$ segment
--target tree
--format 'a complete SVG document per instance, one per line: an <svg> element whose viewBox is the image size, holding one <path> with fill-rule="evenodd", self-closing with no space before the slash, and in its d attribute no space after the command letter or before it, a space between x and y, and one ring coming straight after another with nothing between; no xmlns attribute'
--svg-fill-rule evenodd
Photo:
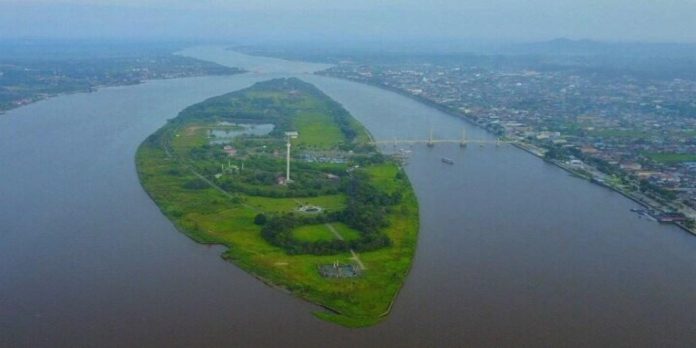
<svg viewBox="0 0 696 348"><path fill-rule="evenodd" d="M257 225L264 225L267 223L268 219L266 215L262 213L258 214L257 214L254 219L254 223Z"/></svg>

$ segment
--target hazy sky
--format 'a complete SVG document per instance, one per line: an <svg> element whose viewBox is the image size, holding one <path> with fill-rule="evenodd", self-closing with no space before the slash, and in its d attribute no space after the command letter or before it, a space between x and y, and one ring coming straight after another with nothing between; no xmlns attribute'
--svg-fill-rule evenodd
<svg viewBox="0 0 696 348"><path fill-rule="evenodd" d="M0 38L31 37L74 38L217 39L253 42L258 40L393 41L441 39L486 39L535 41L560 37L623 41L665 41L696 42L696 0L419 0L390 1L368 0L266 0L262 1L210 0L0 0Z"/></svg>

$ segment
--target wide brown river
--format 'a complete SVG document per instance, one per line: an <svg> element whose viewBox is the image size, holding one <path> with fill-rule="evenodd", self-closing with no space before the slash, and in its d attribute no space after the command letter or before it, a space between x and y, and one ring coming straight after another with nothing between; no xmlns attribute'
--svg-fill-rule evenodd
<svg viewBox="0 0 696 348"><path fill-rule="evenodd" d="M0 346L76 347L137 346L321 347L576 346L691 346L696 345L696 238L679 229L644 220L628 210L636 205L618 194L568 175L563 171L513 147L438 145L433 148L413 146L407 170L420 201L421 229L415 264L388 320L367 329L347 329L317 320L310 313L318 308L264 284L219 257L222 248L198 245L174 229L139 185L134 165L134 154L139 143L185 106L274 77L294 75L314 84L341 103L379 139L426 138L431 127L436 137L457 138L465 126L470 138L489 138L484 132L457 119L402 96L370 86L308 74L322 65L246 56L216 48L194 48L182 53L251 71L244 75L152 81L136 86L105 88L93 93L59 96L0 115ZM442 156L454 159L453 166L441 163Z"/></svg>

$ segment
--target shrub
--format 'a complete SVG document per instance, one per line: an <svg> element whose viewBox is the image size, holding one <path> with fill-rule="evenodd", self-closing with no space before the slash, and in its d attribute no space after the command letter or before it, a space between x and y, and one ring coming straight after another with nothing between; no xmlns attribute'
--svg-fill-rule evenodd
<svg viewBox="0 0 696 348"><path fill-rule="evenodd" d="M258 214L257 214L254 219L254 224L259 225L264 225L267 223L268 219L266 215L262 213Z"/></svg>

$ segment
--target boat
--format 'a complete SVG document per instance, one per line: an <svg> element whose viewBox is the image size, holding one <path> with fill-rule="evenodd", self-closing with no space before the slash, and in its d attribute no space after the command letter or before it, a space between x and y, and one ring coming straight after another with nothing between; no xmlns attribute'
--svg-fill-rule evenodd
<svg viewBox="0 0 696 348"><path fill-rule="evenodd" d="M444 163L452 165L453 163L454 165L454 161L451 159L446 157L442 157L441 161Z"/></svg>

